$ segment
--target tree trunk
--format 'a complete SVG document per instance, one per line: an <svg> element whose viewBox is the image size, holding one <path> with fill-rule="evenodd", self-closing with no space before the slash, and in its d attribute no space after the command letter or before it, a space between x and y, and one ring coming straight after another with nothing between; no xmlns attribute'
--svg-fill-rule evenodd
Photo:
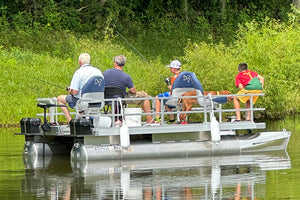
<svg viewBox="0 0 300 200"><path fill-rule="evenodd" d="M188 0L185 0L184 4L185 14L186 21L188 21Z"/></svg>
<svg viewBox="0 0 300 200"><path fill-rule="evenodd" d="M226 18L225 17L226 1L227 0L221 0L222 5L221 12L222 19Z"/></svg>

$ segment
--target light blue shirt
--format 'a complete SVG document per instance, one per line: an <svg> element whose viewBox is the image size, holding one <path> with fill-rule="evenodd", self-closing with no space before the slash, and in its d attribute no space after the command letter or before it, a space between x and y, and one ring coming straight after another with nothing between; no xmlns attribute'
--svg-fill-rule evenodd
<svg viewBox="0 0 300 200"><path fill-rule="evenodd" d="M77 98L80 98L81 96L81 90L84 85L91 77L96 76L103 76L100 70L96 68L91 66L88 64L83 64L74 74L70 85L70 89L72 89L78 91L76 95L73 95Z"/></svg>

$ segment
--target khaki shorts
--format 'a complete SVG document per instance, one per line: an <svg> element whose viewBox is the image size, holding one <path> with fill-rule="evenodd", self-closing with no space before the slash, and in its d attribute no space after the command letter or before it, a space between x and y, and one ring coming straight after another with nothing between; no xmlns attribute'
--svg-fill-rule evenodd
<svg viewBox="0 0 300 200"><path fill-rule="evenodd" d="M240 90L237 94L237 95L246 94L255 94L262 93L262 90L247 90L244 89ZM251 96L238 96L237 98L243 103L245 103L250 100ZM254 105L257 100L259 96L253 96L253 103Z"/></svg>
<svg viewBox="0 0 300 200"><path fill-rule="evenodd" d="M139 91L134 94L131 94L129 93L125 95L125 98L144 98L148 97L148 94L146 92L142 91ZM143 105L145 100L127 100L126 103L127 104L142 105Z"/></svg>

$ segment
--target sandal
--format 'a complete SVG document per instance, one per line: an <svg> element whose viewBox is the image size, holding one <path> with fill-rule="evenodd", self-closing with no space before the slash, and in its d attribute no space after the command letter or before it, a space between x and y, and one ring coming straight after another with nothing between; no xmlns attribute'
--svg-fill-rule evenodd
<svg viewBox="0 0 300 200"><path fill-rule="evenodd" d="M171 119L173 120L169 120L167 123L167 124L171 124L175 123L175 119Z"/></svg>

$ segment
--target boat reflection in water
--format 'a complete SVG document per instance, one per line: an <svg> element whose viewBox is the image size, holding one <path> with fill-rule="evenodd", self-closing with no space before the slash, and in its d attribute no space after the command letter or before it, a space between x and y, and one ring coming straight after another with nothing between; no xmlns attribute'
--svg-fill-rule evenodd
<svg viewBox="0 0 300 200"><path fill-rule="evenodd" d="M91 161L69 162L67 157L37 157L32 157L24 158L24 162L26 167L26 179L23 192L31 193L39 197L49 197L53 199L124 199L223 199L239 199L243 198L252 199L266 197L265 185L266 181L266 171L271 170L275 170L290 169L291 163L288 154L284 151L245 155L185 158L121 160Z"/></svg>

